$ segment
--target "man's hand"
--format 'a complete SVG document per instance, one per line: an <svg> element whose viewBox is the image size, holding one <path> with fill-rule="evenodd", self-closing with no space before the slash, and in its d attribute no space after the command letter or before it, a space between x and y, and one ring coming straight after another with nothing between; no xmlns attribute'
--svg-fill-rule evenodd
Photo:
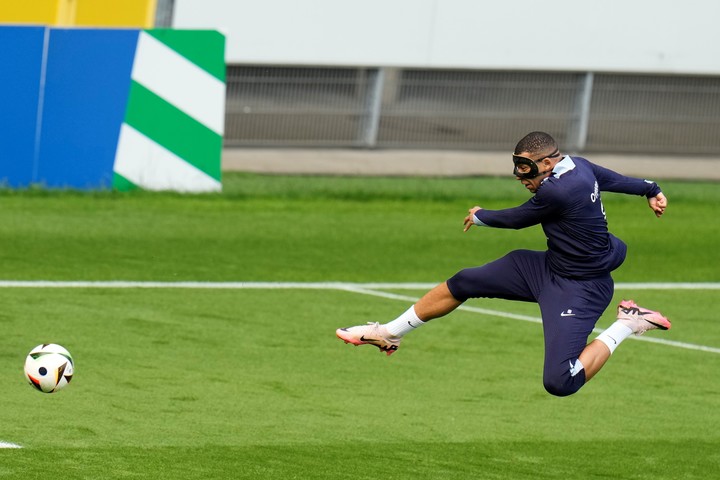
<svg viewBox="0 0 720 480"><path fill-rule="evenodd" d="M470 227L474 225L474 214L479 210L481 210L481 207L477 206L475 206L470 209L469 210L469 215L466 216L464 220L464 228L463 232L464 232L468 231Z"/></svg>
<svg viewBox="0 0 720 480"><path fill-rule="evenodd" d="M664 212L667 206L667 199L662 192L657 195L657 196L649 198L648 201L649 206L655 213L656 217L660 217Z"/></svg>

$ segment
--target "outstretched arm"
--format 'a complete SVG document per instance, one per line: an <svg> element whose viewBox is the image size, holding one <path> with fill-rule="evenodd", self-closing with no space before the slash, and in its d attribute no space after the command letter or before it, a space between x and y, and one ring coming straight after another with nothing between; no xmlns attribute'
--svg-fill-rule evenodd
<svg viewBox="0 0 720 480"><path fill-rule="evenodd" d="M659 218L664 212L667 206L667 199L664 194L661 192L656 195L656 196L648 198L648 203L650 208L654 211L655 215Z"/></svg>
<svg viewBox="0 0 720 480"><path fill-rule="evenodd" d="M667 206L667 199L661 191L659 186L654 182L625 176L600 166L590 163L597 179L601 190L606 191L630 194L643 195L647 197L649 206L658 218L663 214Z"/></svg>
<svg viewBox="0 0 720 480"><path fill-rule="evenodd" d="M469 209L469 213L464 220L464 231L467 231L472 225L511 229L520 229L539 224L545 218L549 217L561 207L560 202L551 202L546 199L541 199L537 193L535 196L523 204L519 206L511 208L498 210L489 210L476 206Z"/></svg>
<svg viewBox="0 0 720 480"><path fill-rule="evenodd" d="M592 169L598 182L601 191L607 191L611 192L646 196L648 199L657 196L660 192L660 187L653 181L626 176L601 166L588 162Z"/></svg>

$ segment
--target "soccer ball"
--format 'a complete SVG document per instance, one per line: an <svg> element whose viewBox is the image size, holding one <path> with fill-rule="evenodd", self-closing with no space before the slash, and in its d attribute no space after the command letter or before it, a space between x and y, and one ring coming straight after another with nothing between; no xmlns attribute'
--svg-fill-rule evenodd
<svg viewBox="0 0 720 480"><path fill-rule="evenodd" d="M30 384L43 393L53 393L63 388L71 381L74 371L74 363L71 354L63 347L56 344L41 344L32 349L28 355L25 362L24 369L25 375Z"/></svg>

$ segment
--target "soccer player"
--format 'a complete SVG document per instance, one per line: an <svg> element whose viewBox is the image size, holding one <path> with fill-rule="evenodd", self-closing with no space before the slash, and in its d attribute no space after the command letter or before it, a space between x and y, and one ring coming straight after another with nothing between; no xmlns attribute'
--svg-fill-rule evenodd
<svg viewBox="0 0 720 480"><path fill-rule="evenodd" d="M545 348L543 380L545 389L552 395L565 396L575 393L600 370L620 343L631 334L640 335L652 329L668 330L672 325L662 314L637 305L631 300L622 301L618 306L617 321L588 344L588 339L597 321L612 300L614 285L611 273L624 262L627 246L609 232L600 192L605 191L645 196L652 211L660 218L667 206L667 200L655 182L624 176L580 157L561 154L556 141L546 132L531 132L519 141L513 155L514 175L521 184L534 195L526 202L514 208L490 211L474 205L464 220L464 232L473 226L518 229L540 224L547 238L547 251L516 250L499 259L482 266L464 269L431 290L396 319L385 324L374 323L338 329L335 334L347 343L373 345L389 355L397 350L404 335L433 319L447 315L470 298L500 298L538 303L541 309Z"/></svg>

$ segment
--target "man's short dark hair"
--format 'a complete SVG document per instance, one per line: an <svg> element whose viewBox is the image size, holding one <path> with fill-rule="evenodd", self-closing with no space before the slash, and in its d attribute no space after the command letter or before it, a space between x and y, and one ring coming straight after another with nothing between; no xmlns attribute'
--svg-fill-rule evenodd
<svg viewBox="0 0 720 480"><path fill-rule="evenodd" d="M552 136L544 132L535 131L528 134L519 141L515 148L514 154L519 154L523 152L527 152L531 154L541 153L550 150L555 150L558 148L557 143Z"/></svg>

